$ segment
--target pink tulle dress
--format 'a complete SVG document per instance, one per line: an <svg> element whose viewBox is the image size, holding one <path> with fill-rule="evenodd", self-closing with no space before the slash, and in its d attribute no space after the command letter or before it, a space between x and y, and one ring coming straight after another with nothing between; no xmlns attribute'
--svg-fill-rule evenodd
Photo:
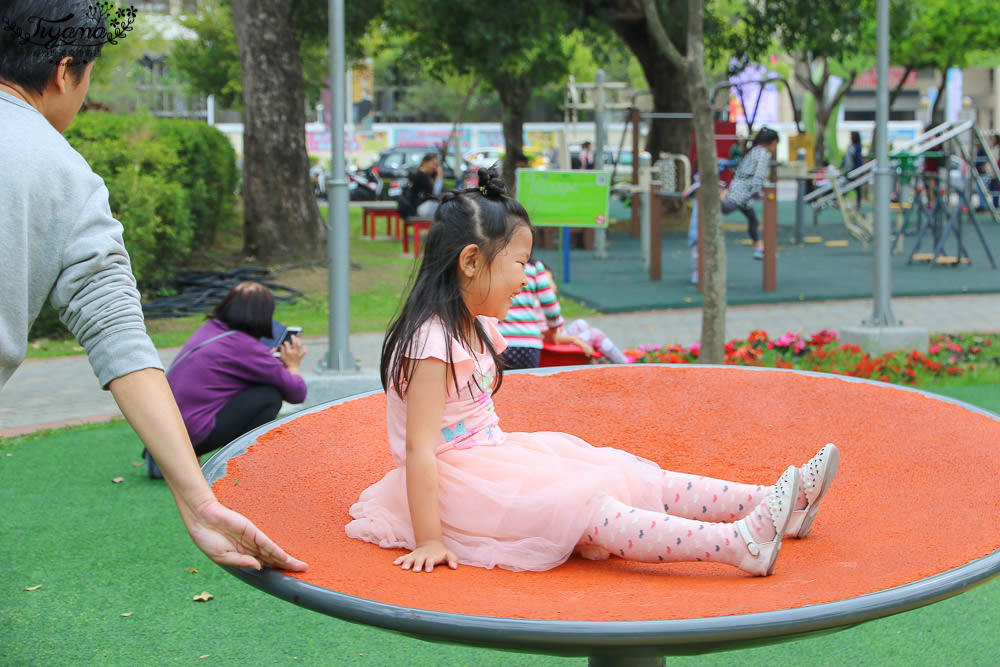
<svg viewBox="0 0 1000 667"><path fill-rule="evenodd" d="M447 336L439 320L433 319L420 328L407 357L447 359L446 349L450 346L458 382L457 392L450 376L437 455L440 516L444 543L462 564L520 570L544 571L565 562L576 548L585 558L608 558L607 550L579 544L590 522L594 499L606 494L634 507L663 511L661 471L654 463L615 448L594 447L574 436L558 432L503 433L491 397L496 368L488 351L472 352ZM396 468L363 492L349 511L354 520L345 526L348 536L391 548L415 548L405 482L405 428L406 400L391 389L387 393L388 436ZM498 352L507 347L492 318L479 318Z"/></svg>

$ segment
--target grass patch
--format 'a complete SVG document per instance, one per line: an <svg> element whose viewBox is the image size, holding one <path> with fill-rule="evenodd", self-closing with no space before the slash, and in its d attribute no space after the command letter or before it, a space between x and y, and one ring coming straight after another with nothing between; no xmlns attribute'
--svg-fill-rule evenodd
<svg viewBox="0 0 1000 667"><path fill-rule="evenodd" d="M380 239L374 241L362 236L361 208L349 207L350 250L351 262L350 280L349 329L351 333L384 331L397 312L403 295L407 292L411 276L416 264L411 254L403 254L401 242ZM274 316L284 323L303 327L305 336L329 336L329 277L324 262L315 264L271 267L275 282L301 291L305 295L294 304L279 303ZM146 320L147 330L157 348L180 347L205 320L203 315L185 317ZM220 236L217 253L206 252L199 255L199 264L187 268L229 269L236 260L232 236L243 232L235 227ZM80 354L84 351L75 340L38 339L29 342L27 358L40 358ZM591 316L597 312L567 298L560 300L566 319ZM326 219L328 206L320 204L321 213ZM384 232L384 223L379 219L378 232Z"/></svg>

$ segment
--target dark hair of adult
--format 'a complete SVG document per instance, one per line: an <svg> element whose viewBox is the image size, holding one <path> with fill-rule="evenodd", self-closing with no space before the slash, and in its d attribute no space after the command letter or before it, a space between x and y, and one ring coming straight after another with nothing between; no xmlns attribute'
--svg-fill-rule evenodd
<svg viewBox="0 0 1000 667"><path fill-rule="evenodd" d="M857 131L852 131L850 134L850 143L853 145L860 145L862 142L860 133Z"/></svg>
<svg viewBox="0 0 1000 667"><path fill-rule="evenodd" d="M88 64L99 56L107 35L107 19L92 0L9 0L0 7L0 82L14 85L31 92L42 93L55 76L61 60L70 56L69 71L78 83Z"/></svg>
<svg viewBox="0 0 1000 667"><path fill-rule="evenodd" d="M530 227L529 215L520 203L506 194L506 186L494 170L479 169L478 176L480 187L454 190L443 195L427 235L423 258L412 281L412 287L396 318L389 327L382 347L380 373L383 388L387 390L391 384L401 397L413 370L404 359L421 351L410 349L416 332L431 317L439 318L448 337L459 341L471 349L471 345L465 340L468 332L475 331L477 337L493 357L497 367L494 391L500 388L503 364L485 331L469 310L462 297L458 266L461 253L470 244L476 245L490 263L509 242L515 230L522 226ZM452 378L458 391L458 383L449 347L445 361L452 366Z"/></svg>
<svg viewBox="0 0 1000 667"><path fill-rule="evenodd" d="M211 313L210 317L220 320L232 329L244 332L256 338L268 337L272 335L275 304L274 297L268 288L258 282L244 281L233 287Z"/></svg>
<svg viewBox="0 0 1000 667"><path fill-rule="evenodd" d="M762 127L755 136L752 142L752 146L764 145L768 145L778 140L778 135L776 131L767 127Z"/></svg>
<svg viewBox="0 0 1000 667"><path fill-rule="evenodd" d="M431 152L424 154L421 160L421 167L429 162L438 158L438 154Z"/></svg>

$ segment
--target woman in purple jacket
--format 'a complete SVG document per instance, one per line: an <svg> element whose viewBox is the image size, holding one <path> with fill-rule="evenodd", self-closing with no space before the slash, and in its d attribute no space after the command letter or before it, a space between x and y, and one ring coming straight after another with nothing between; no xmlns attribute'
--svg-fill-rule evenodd
<svg viewBox="0 0 1000 667"><path fill-rule="evenodd" d="M167 377L198 457L222 447L241 435L276 418L283 401L300 404L306 399L307 387L300 373L300 363L307 349L297 336L282 344L276 357L259 339L271 336L274 299L270 291L259 283L247 281L236 285L215 308L208 321L195 332L183 347L167 372Z"/></svg>

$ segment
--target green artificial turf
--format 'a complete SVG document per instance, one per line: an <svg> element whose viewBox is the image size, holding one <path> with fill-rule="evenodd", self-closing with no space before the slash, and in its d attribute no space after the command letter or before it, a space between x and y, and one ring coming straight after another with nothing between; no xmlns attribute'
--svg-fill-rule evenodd
<svg viewBox="0 0 1000 667"><path fill-rule="evenodd" d="M585 665L584 658L558 658L437 644L327 617L275 598L237 580L203 556L188 539L164 483L147 479L138 463L141 446L127 424L120 423L95 427L81 427L0 441L0 558L5 565L0 581L0 665L126 665L210 663L240 665L293 664L348 665ZM1000 604L1000 579L930 606L832 634L759 648L666 660L671 665L791 664L814 665L993 665L1000 645L995 620ZM1000 387L940 387L940 391L1000 413ZM192 600L205 590L215 597L206 603ZM898 548L920 548L901 539Z"/></svg>

